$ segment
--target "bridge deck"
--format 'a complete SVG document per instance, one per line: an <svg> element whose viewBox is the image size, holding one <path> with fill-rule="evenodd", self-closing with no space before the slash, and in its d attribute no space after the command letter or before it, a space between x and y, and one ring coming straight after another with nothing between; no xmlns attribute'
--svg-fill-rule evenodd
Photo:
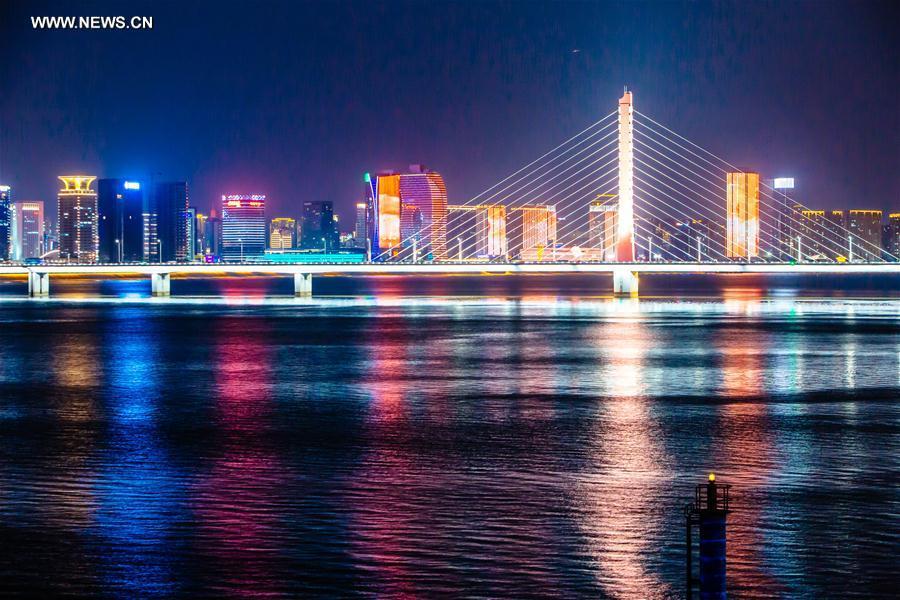
<svg viewBox="0 0 900 600"><path fill-rule="evenodd" d="M102 275L141 274L148 275L161 273L174 274L329 274L336 275L403 274L413 275L470 274L588 273L609 274L625 271L636 273L701 274L753 273L764 274L900 274L900 263L807 263L795 264L773 263L596 263L382 263L326 264L322 263L282 264L265 263L205 264L179 263L150 265L142 264L126 265L104 264L59 264L28 266L12 265L0 265L0 274L89 274Z"/></svg>

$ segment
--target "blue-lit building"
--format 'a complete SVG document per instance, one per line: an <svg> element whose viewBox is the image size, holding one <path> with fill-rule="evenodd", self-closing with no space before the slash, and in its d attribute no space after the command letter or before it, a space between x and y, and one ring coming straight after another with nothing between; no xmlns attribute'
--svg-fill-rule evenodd
<svg viewBox="0 0 900 600"><path fill-rule="evenodd" d="M11 257L11 227L12 229L11 209L10 186L3 184L0 188L0 260L9 260Z"/></svg>
<svg viewBox="0 0 900 600"><path fill-rule="evenodd" d="M265 215L266 196L261 194L245 195L239 194L222 196L222 224L221 257L227 261L235 261L254 260L263 256L266 248L267 226Z"/></svg>
<svg viewBox="0 0 900 600"><path fill-rule="evenodd" d="M143 217L144 197L142 184L137 181L128 181L120 179L99 179L97 184L98 202L98 226L99 262L138 262L143 260L144 250L144 230Z"/></svg>
<svg viewBox="0 0 900 600"><path fill-rule="evenodd" d="M186 260L193 260L195 256L198 252L197 248L198 244L197 223L197 209L194 207L188 207L185 213L186 227L187 227L186 256Z"/></svg>

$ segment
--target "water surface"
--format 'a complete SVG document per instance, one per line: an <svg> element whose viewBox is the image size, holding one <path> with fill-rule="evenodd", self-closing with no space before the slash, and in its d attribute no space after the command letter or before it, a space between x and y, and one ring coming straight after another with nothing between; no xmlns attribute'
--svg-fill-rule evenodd
<svg viewBox="0 0 900 600"><path fill-rule="evenodd" d="M0 583L6 591L124 596L207 595L547 596L632 598L679 597L683 589L683 506L708 470L734 486L729 528L729 584L733 597L890 597L895 589L900 529L900 303L894 298L821 298L733 289L710 296L620 300L599 296L562 296L545 287L453 295L411 293L396 282L362 298L320 297L308 300L264 297L271 285L227 291L226 298L85 298L57 283L50 301L20 299L6 287L0 305ZM146 295L142 282L117 282L104 289L120 296Z"/></svg>

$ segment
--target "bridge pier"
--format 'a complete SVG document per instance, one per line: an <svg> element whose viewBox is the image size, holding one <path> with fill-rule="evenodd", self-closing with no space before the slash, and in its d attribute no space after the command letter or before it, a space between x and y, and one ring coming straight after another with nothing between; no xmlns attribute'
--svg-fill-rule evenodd
<svg viewBox="0 0 900 600"><path fill-rule="evenodd" d="M28 274L28 293L30 297L49 297L49 273L29 271Z"/></svg>
<svg viewBox="0 0 900 600"><path fill-rule="evenodd" d="M312 273L294 273L294 293L296 297L312 297Z"/></svg>
<svg viewBox="0 0 900 600"><path fill-rule="evenodd" d="M639 283L639 277L637 272L626 268L617 268L613 270L613 278L614 294L618 296L630 296L635 297L638 295Z"/></svg>
<svg viewBox="0 0 900 600"><path fill-rule="evenodd" d="M167 297L171 295L170 286L170 273L151 273L151 294L155 297Z"/></svg>

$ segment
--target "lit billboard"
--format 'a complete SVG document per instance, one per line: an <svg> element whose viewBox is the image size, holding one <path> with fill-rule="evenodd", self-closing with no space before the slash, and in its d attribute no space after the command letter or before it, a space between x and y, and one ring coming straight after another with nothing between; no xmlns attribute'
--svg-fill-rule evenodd
<svg viewBox="0 0 900 600"><path fill-rule="evenodd" d="M774 189L794 189L794 178L775 178L773 185Z"/></svg>

